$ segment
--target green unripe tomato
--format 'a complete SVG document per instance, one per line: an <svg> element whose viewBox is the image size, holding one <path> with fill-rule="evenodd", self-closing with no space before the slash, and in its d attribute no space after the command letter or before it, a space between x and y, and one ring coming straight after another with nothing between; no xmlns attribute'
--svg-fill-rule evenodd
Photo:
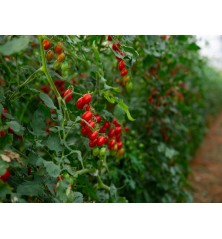
<svg viewBox="0 0 222 239"><path fill-rule="evenodd" d="M93 156L98 156L100 152L99 148L97 147L93 149Z"/></svg>
<svg viewBox="0 0 222 239"><path fill-rule="evenodd" d="M64 71L68 69L69 69L69 67L68 62L63 62L65 63L62 63L61 67L62 71Z"/></svg>
<svg viewBox="0 0 222 239"><path fill-rule="evenodd" d="M70 176L66 171L63 175L65 179L69 180L70 178Z"/></svg>
<svg viewBox="0 0 222 239"><path fill-rule="evenodd" d="M127 91L133 90L132 89L133 87L132 82L128 82L126 85L126 87Z"/></svg>
<svg viewBox="0 0 222 239"><path fill-rule="evenodd" d="M62 75L63 77L67 77L69 75L69 71L67 70L62 70Z"/></svg>
<svg viewBox="0 0 222 239"><path fill-rule="evenodd" d="M102 157L106 155L106 148L104 147L100 149L100 151L99 155Z"/></svg>
<svg viewBox="0 0 222 239"><path fill-rule="evenodd" d="M53 65L53 69L55 70L59 70L61 67L61 63L60 63L57 61L55 61Z"/></svg>

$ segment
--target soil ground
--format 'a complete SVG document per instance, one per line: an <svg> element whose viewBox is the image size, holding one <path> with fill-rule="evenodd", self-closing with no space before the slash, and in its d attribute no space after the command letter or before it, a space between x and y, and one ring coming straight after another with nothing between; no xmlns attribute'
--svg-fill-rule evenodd
<svg viewBox="0 0 222 239"><path fill-rule="evenodd" d="M218 115L209 128L207 133L200 147L197 151L194 157L191 162L191 173L189 178L189 182L190 182L193 188L192 190L193 194L193 202L202 202L206 203L215 202L222 202L222 114Z"/></svg>

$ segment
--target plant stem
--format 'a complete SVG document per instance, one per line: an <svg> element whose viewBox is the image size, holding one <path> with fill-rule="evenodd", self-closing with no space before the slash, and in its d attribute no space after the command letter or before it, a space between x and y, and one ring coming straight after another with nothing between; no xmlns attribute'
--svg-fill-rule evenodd
<svg viewBox="0 0 222 239"><path fill-rule="evenodd" d="M110 187L104 184L99 175L98 174L97 178L99 185L98 184L99 187L104 189L108 191L110 191Z"/></svg>
<svg viewBox="0 0 222 239"><path fill-rule="evenodd" d="M62 121L63 139L65 139L65 133L64 129L65 121L67 121L67 113L68 111L66 105L64 101L60 95L49 73L48 72L46 61L46 60L43 47L42 37L40 34L38 37L40 45L40 50L42 65L41 69L44 74L45 74L48 81L58 101L59 107L60 110L64 117Z"/></svg>
<svg viewBox="0 0 222 239"><path fill-rule="evenodd" d="M74 173L74 177L78 177L80 175L88 173L93 173L94 171L94 169L84 169L77 171Z"/></svg>

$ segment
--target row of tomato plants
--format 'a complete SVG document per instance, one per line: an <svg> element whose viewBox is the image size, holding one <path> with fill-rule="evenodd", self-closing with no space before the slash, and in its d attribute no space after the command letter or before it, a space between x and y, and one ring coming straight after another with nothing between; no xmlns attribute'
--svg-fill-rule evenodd
<svg viewBox="0 0 222 239"><path fill-rule="evenodd" d="M0 201L5 202L183 202L192 200L187 181L189 170L189 160L199 144L205 132L207 115L218 113L222 101L221 94L222 90L220 73L208 66L207 61L200 56L195 37L191 36L110 36L1 36L0 41L0 189Z"/></svg>

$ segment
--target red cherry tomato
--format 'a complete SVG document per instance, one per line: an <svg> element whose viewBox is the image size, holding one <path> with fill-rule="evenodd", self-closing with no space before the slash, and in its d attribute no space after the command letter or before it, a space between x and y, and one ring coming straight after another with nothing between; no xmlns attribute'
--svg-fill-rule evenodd
<svg viewBox="0 0 222 239"><path fill-rule="evenodd" d="M91 111L87 111L82 115L82 119L86 120L84 121L89 121L92 117L93 115Z"/></svg>
<svg viewBox="0 0 222 239"><path fill-rule="evenodd" d="M89 121L91 122L88 122L91 127L89 127L87 124L85 127L90 134L92 131L91 126L93 128L95 128L95 122L93 121Z"/></svg>
<svg viewBox="0 0 222 239"><path fill-rule="evenodd" d="M124 129L127 133L129 131L129 127L126 126Z"/></svg>
<svg viewBox="0 0 222 239"><path fill-rule="evenodd" d="M116 118L114 118L112 123L117 127L121 125L120 124Z"/></svg>
<svg viewBox="0 0 222 239"><path fill-rule="evenodd" d="M120 54L118 55L121 55L122 57L123 53L119 50L116 51ZM123 60L122 59L116 56L116 59L119 61Z"/></svg>
<svg viewBox="0 0 222 239"><path fill-rule="evenodd" d="M3 108L2 115L1 116L4 120L5 118L5 114L8 112L6 108Z"/></svg>
<svg viewBox="0 0 222 239"><path fill-rule="evenodd" d="M88 135L89 132L88 131L86 127L82 127L81 133L83 134L81 135L86 135L84 136Z"/></svg>
<svg viewBox="0 0 222 239"><path fill-rule="evenodd" d="M57 57L57 61L60 62L64 61L65 57L65 54L63 53L59 54Z"/></svg>
<svg viewBox="0 0 222 239"><path fill-rule="evenodd" d="M113 148L116 142L113 138L112 140L110 140L108 144L108 148L111 149Z"/></svg>
<svg viewBox="0 0 222 239"><path fill-rule="evenodd" d="M107 38L108 41L112 41L112 39L111 35L108 35Z"/></svg>
<svg viewBox="0 0 222 239"><path fill-rule="evenodd" d="M108 142L108 137L105 137L104 145L105 144L109 143Z"/></svg>
<svg viewBox="0 0 222 239"><path fill-rule="evenodd" d="M54 56L54 52L51 50L49 50L46 54L46 58L49 63L53 58Z"/></svg>
<svg viewBox="0 0 222 239"><path fill-rule="evenodd" d="M43 46L44 50L48 50L49 49L51 44L50 41L49 41L45 39L43 41Z"/></svg>
<svg viewBox="0 0 222 239"><path fill-rule="evenodd" d="M117 136L116 134L116 138L115 136L117 142L120 142L121 140L121 135L119 133Z"/></svg>
<svg viewBox="0 0 222 239"><path fill-rule="evenodd" d="M9 178L11 174L11 173L8 169L3 173L5 174L0 175L0 180L4 181L4 182L8 181Z"/></svg>
<svg viewBox="0 0 222 239"><path fill-rule="evenodd" d="M112 44L112 49L115 51L119 50L116 44Z"/></svg>
<svg viewBox="0 0 222 239"><path fill-rule="evenodd" d="M89 147L95 147L97 144L98 139L96 139L94 140L89 142Z"/></svg>
<svg viewBox="0 0 222 239"><path fill-rule="evenodd" d="M11 133L14 134L14 131L10 126L8 130L10 134Z"/></svg>
<svg viewBox="0 0 222 239"><path fill-rule="evenodd" d="M122 129L119 125L117 128L116 126L115 133L116 135L120 134L122 130Z"/></svg>
<svg viewBox="0 0 222 239"><path fill-rule="evenodd" d="M99 136L97 139L97 146L102 146L105 142L105 137L103 136Z"/></svg>
<svg viewBox="0 0 222 239"><path fill-rule="evenodd" d="M87 105L85 108L86 111L90 111L91 110L91 106Z"/></svg>
<svg viewBox="0 0 222 239"><path fill-rule="evenodd" d="M97 138L98 134L98 131L94 130L96 131L90 133L89 135L89 139L92 141L93 141Z"/></svg>
<svg viewBox="0 0 222 239"><path fill-rule="evenodd" d="M106 128L103 126L102 126L99 131L99 133L105 133L107 129L108 128Z"/></svg>
<svg viewBox="0 0 222 239"><path fill-rule="evenodd" d="M92 95L88 93L82 96L83 100L83 104L86 105L84 104L89 104L90 103L92 99Z"/></svg>
<svg viewBox="0 0 222 239"><path fill-rule="evenodd" d="M123 144L122 142L118 142L117 145L118 149L122 148Z"/></svg>
<svg viewBox="0 0 222 239"><path fill-rule="evenodd" d="M109 131L108 135L111 139L115 134L115 131L117 131L113 128L112 127Z"/></svg>
<svg viewBox="0 0 222 239"><path fill-rule="evenodd" d="M63 80L57 79L59 80L54 80L54 85L55 83L56 87L59 87L57 88L64 86L65 85L65 81Z"/></svg>
<svg viewBox="0 0 222 239"><path fill-rule="evenodd" d="M101 122L101 117L97 114L96 116L95 114L96 122L99 123Z"/></svg>
<svg viewBox="0 0 222 239"><path fill-rule="evenodd" d="M125 64L124 60L120 60L119 64L118 65L119 70L121 71L125 68Z"/></svg>
<svg viewBox="0 0 222 239"><path fill-rule="evenodd" d="M122 77L123 76L124 76L128 74L128 70L125 68L123 68L120 73Z"/></svg>
<svg viewBox="0 0 222 239"><path fill-rule="evenodd" d="M54 48L54 49L56 53L57 54L61 54L63 51L63 43L62 42L58 42L58 43Z"/></svg>
<svg viewBox="0 0 222 239"><path fill-rule="evenodd" d="M167 39L167 35L161 35L161 37L164 41L165 40Z"/></svg>
<svg viewBox="0 0 222 239"><path fill-rule="evenodd" d="M105 121L103 127L107 129L108 128L110 127L110 122L109 121Z"/></svg>
<svg viewBox="0 0 222 239"><path fill-rule="evenodd" d="M0 131L0 137L1 137L5 136L5 132L4 131Z"/></svg>
<svg viewBox="0 0 222 239"><path fill-rule="evenodd" d="M67 103L68 102L71 101L72 97L72 92L74 92L70 89L69 89L64 92L63 97Z"/></svg>
<svg viewBox="0 0 222 239"><path fill-rule="evenodd" d="M78 99L76 103L76 107L79 109L83 109L84 105L83 102L83 98L82 97Z"/></svg>

